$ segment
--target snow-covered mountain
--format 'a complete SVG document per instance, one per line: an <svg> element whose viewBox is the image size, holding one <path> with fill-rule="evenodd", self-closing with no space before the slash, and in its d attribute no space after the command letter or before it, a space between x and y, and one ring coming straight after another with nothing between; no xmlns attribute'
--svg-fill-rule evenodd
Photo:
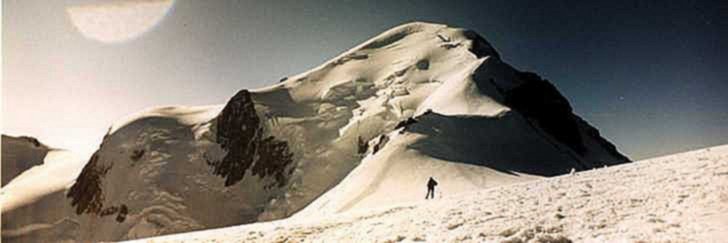
<svg viewBox="0 0 728 243"><path fill-rule="evenodd" d="M50 149L45 145L39 142L36 138L30 137L19 137L7 136L3 134L1 139L2 145L2 159L2 174L1 176L2 186L4 186L17 176L34 166L42 164L43 160Z"/></svg>
<svg viewBox="0 0 728 243"><path fill-rule="evenodd" d="M296 218L138 240L137 242L161 243L168 242L416 242L536 242L553 243L576 242L724 242L728 234L728 144L606 168L586 171L573 174L457 194L436 200L412 202L321 217Z"/></svg>
<svg viewBox="0 0 728 243"><path fill-rule="evenodd" d="M2 160L3 180L5 180L6 168L27 168L0 189L0 200L2 219L2 242L72 242L76 240L78 233L78 224L69 200L65 196L67 189L71 186L81 170L85 161L70 151L52 148L42 144L37 139L29 137L18 137L2 136Z"/></svg>
<svg viewBox="0 0 728 243"><path fill-rule="evenodd" d="M66 194L75 212L70 218L77 220L80 241L121 240L278 219L300 212L301 217L422 200L426 178L433 176L441 182L438 191L446 195L580 170L628 162L598 131L574 114L568 102L551 83L532 73L518 71L505 63L487 41L472 31L427 23L410 23L389 30L307 72L286 78L279 83L263 89L238 91L225 105L198 107L160 107L134 114L112 126L103 141Z"/></svg>

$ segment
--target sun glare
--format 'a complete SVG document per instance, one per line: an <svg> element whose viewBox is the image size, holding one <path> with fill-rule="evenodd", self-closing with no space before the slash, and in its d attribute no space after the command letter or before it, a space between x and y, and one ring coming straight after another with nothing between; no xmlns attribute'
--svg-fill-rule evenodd
<svg viewBox="0 0 728 243"><path fill-rule="evenodd" d="M174 2L173 0L133 0L108 3L74 6L68 7L66 10L74 26L84 37L106 43L114 43L123 42L137 37L149 31L160 22L171 8Z"/></svg>

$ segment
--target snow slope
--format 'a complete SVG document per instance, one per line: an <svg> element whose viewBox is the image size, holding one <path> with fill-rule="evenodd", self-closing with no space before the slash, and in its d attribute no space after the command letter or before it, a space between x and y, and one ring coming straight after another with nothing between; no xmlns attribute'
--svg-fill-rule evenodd
<svg viewBox="0 0 728 243"><path fill-rule="evenodd" d="M0 189L0 200L2 219L2 242L56 242L75 241L78 227L70 202L65 196L66 192L80 172L85 161L70 151L58 149L52 149L29 138L15 138L3 136L2 161L4 171L6 165L18 161L15 159L37 159L41 162L26 170Z"/></svg>
<svg viewBox="0 0 728 243"><path fill-rule="evenodd" d="M487 189L462 193L428 201L422 200L385 207L355 211L316 218L297 218L139 240L134 242L391 242L626 242L725 242L728 232L728 145L724 145L617 166Z"/></svg>
<svg viewBox="0 0 728 243"><path fill-rule="evenodd" d="M426 51L416 51L408 66L400 67L405 73L388 85L386 77L381 89L408 90L408 94L399 96L395 91L385 91L391 95L376 96L374 106L365 103L360 107L363 111L351 118L359 126L379 125L376 130L384 135L371 142L369 147L373 147L383 138L388 142L376 154L373 149L367 153L359 165L338 185L298 213L300 217L387 205L415 200L425 196L424 188L430 175L445 182L439 188L439 192L448 194L528 180L541 176L551 176L566 173L573 169L583 169L629 161L621 155L592 128L572 113L567 101L547 82L532 74L520 72L499 60L499 55L482 39L471 32L438 25L416 23L391 30L374 39L389 39L410 28L422 28L389 47L398 58L412 56L411 49L430 48ZM415 123L393 130L390 124L369 122L382 117L394 116L402 120L412 115ZM393 57L389 57L374 67L392 67L386 63ZM368 115L372 109L380 115ZM357 134L373 129L360 129ZM380 61L373 55L371 62ZM351 132L345 126L342 133ZM365 133L364 138L373 137Z"/></svg>
<svg viewBox="0 0 728 243"><path fill-rule="evenodd" d="M446 195L580 170L628 162L598 131L574 114L568 102L553 85L534 74L516 70L500 60L500 56L487 41L472 31L435 24L416 22L395 27L313 69L263 89L238 91L225 105L198 107L161 107L141 111L113 125L67 194L76 213L67 218L78 218L78 241L122 240L284 218L300 211L302 216L326 214L412 201L423 197L422 185L429 176L445 182L438 189Z"/></svg>

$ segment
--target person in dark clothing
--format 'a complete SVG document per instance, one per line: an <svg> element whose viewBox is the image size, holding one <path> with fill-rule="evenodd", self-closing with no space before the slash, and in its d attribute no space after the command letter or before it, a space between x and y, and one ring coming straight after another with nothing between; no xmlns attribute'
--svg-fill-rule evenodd
<svg viewBox="0 0 728 243"><path fill-rule="evenodd" d="M435 192L435 186L439 185L438 184L432 177L430 177L428 182L427 185L428 190L427 191L426 199L431 198L433 198L434 200Z"/></svg>

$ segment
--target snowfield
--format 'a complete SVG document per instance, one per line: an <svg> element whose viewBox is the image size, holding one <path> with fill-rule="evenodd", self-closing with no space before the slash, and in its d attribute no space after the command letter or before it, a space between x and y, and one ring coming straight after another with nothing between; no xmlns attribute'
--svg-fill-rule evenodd
<svg viewBox="0 0 728 243"><path fill-rule="evenodd" d="M319 217L293 218L269 222L138 240L133 242L161 243L166 242L724 242L728 237L728 145L721 146L600 169L446 196L435 200L426 201L422 199L393 206L359 210ZM447 185L450 181L440 180L440 185ZM421 192L424 196L424 185Z"/></svg>

